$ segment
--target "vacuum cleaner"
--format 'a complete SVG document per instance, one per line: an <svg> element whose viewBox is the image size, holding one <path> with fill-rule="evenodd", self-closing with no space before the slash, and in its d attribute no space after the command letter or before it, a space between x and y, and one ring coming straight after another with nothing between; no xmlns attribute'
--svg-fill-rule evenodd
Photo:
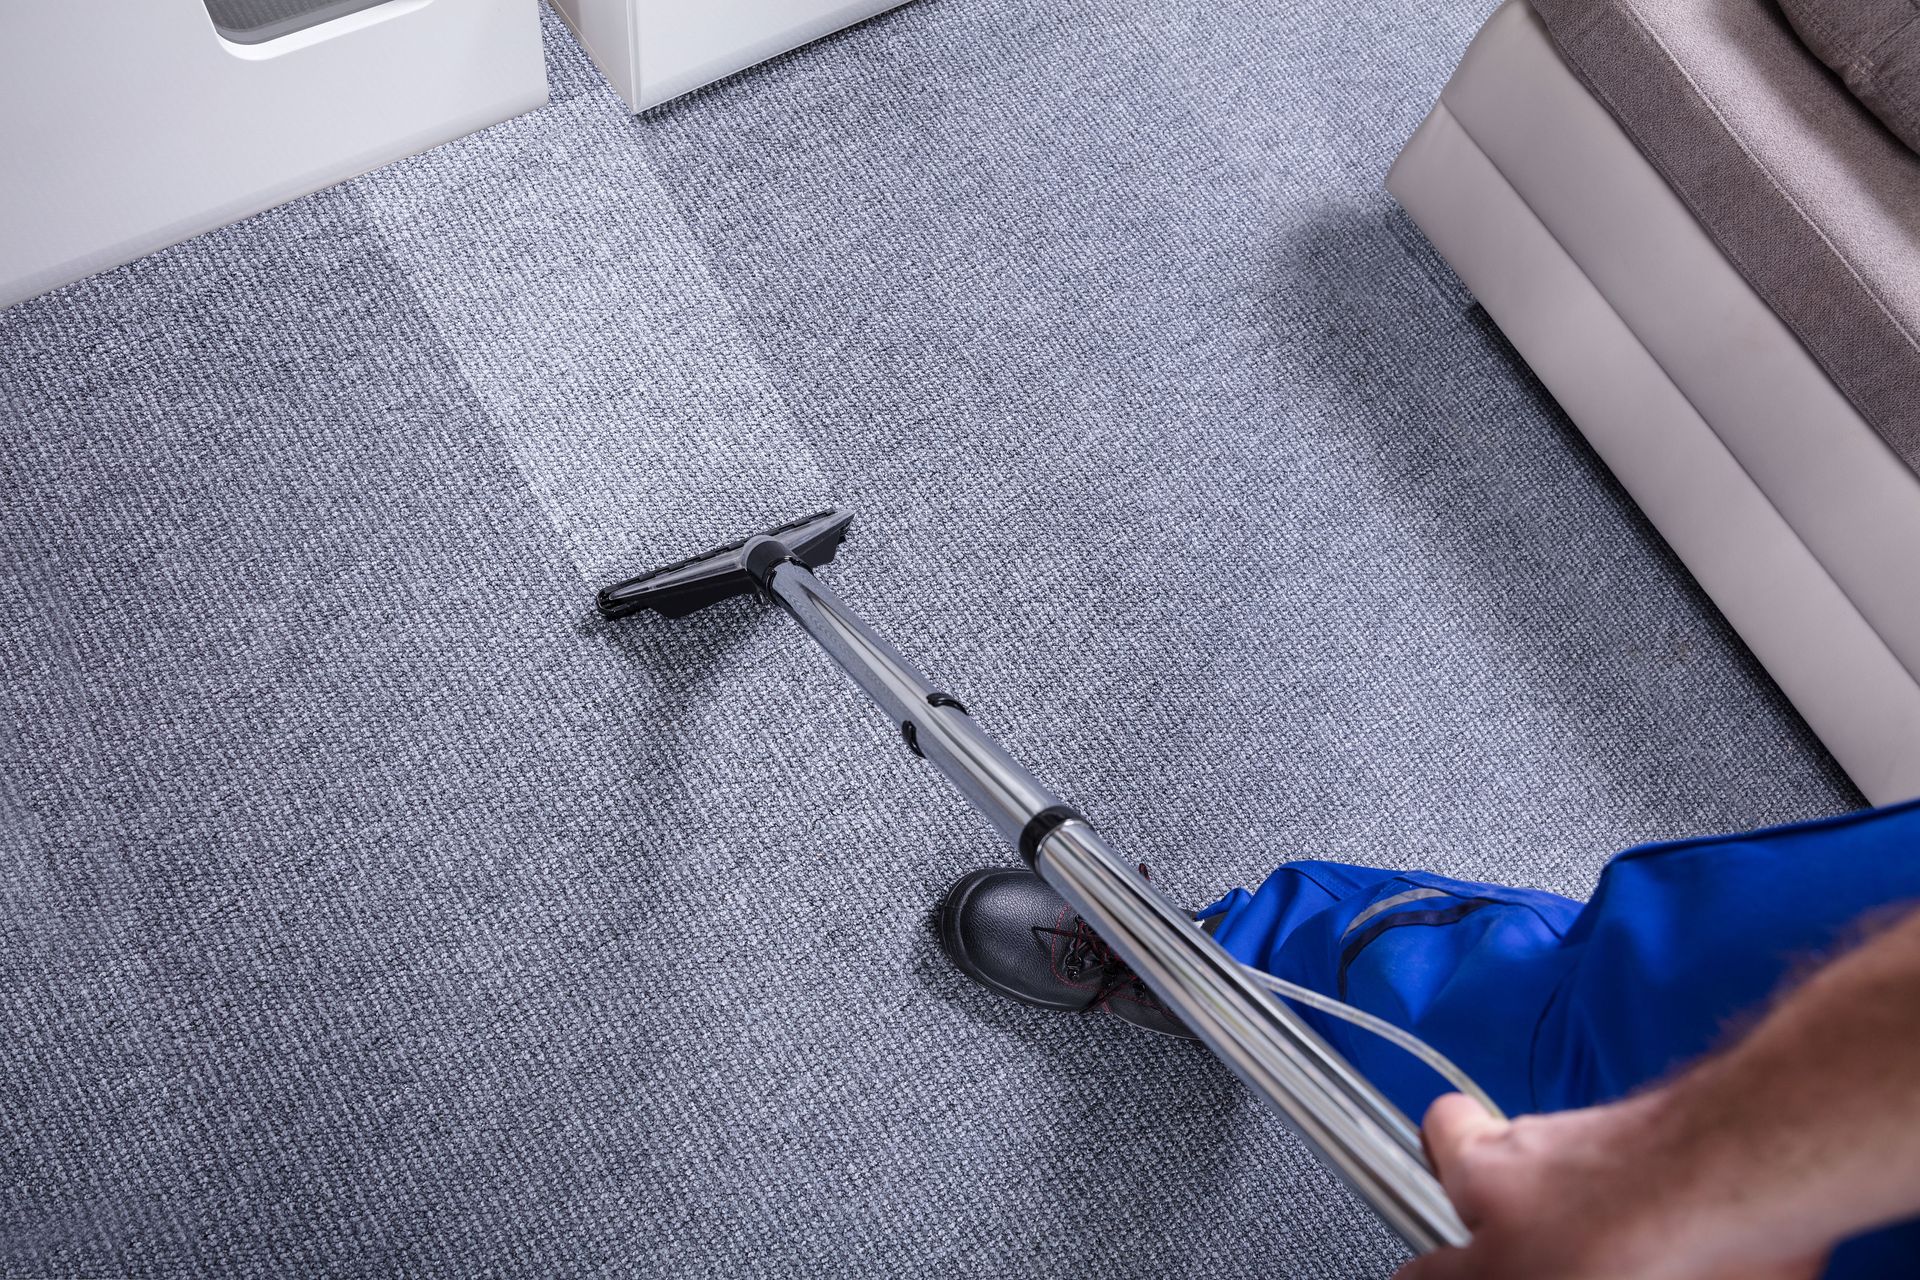
<svg viewBox="0 0 1920 1280"><path fill-rule="evenodd" d="M647 611L677 619L731 597L758 591L782 608L897 725L906 747L938 769L1039 875L1049 883L1190 1030L1255 1093L1277 1109L1305 1142L1417 1253L1466 1244L1469 1235L1428 1164L1417 1127L1319 1036L1110 846L1094 827L984 733L960 700L935 688L812 572L833 559L851 524L852 515L830 510L625 581L599 592L597 609L608 620Z"/></svg>

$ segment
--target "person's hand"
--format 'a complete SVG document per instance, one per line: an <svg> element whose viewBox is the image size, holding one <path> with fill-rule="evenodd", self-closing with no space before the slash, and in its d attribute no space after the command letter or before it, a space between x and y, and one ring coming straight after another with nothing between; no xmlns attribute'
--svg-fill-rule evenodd
<svg viewBox="0 0 1920 1280"><path fill-rule="evenodd" d="M1396 1280L1738 1280L1808 1280L1819 1275L1825 1256L1770 1257L1765 1233L1739 1221L1737 1190L1709 1187L1698 1195L1661 1141L1659 1107L1652 1097L1577 1111L1499 1121L1466 1096L1452 1093L1435 1101L1423 1124L1426 1145L1442 1184L1473 1236L1469 1246L1427 1254L1401 1268Z"/></svg>

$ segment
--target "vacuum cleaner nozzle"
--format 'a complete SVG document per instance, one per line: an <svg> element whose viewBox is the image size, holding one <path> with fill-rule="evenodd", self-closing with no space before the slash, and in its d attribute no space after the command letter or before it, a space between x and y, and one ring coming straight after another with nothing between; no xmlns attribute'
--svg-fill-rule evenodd
<svg viewBox="0 0 1920 1280"><path fill-rule="evenodd" d="M650 609L670 619L685 616L717 602L756 589L776 565L794 560L811 570L832 560L852 521L852 515L829 510L761 533L608 587L598 594L597 605L602 618L615 619Z"/></svg>

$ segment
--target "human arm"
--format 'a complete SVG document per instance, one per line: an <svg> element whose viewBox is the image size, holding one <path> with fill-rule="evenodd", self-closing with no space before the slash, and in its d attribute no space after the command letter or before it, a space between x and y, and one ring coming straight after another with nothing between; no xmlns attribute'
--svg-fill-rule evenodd
<svg viewBox="0 0 1920 1280"><path fill-rule="evenodd" d="M1913 911L1787 992L1740 1041L1660 1087L1610 1105L1504 1122L1460 1095L1443 1096L1428 1113L1424 1134L1443 1184L1475 1237L1468 1247L1428 1255L1402 1269L1401 1280L1526 1277L1690 1280L1816 1276L1830 1247L1855 1233L1920 1213L1920 910Z"/></svg>

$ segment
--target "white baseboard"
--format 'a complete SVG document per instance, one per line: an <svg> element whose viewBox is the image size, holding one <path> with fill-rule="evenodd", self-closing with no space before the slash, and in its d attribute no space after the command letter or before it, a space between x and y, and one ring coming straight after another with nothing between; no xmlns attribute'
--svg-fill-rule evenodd
<svg viewBox="0 0 1920 1280"><path fill-rule="evenodd" d="M642 111L904 3L894 0L551 0L601 71L634 112Z"/></svg>

